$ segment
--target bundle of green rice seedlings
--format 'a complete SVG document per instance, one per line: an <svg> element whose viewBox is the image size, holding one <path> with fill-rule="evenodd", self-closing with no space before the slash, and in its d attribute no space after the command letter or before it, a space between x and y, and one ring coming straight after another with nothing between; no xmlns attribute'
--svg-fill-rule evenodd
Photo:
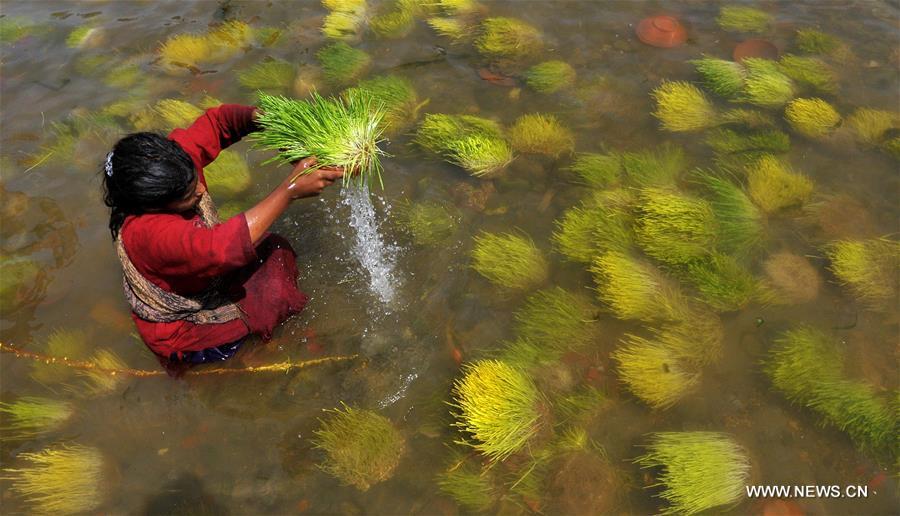
<svg viewBox="0 0 900 516"><path fill-rule="evenodd" d="M430 3L436 6L438 10L449 16L471 15L476 14L484 10L484 6L475 0L432 0Z"/></svg>
<svg viewBox="0 0 900 516"><path fill-rule="evenodd" d="M784 208L801 204L807 200L813 191L813 184L811 180L789 169L791 168L772 155L763 155L748 169L748 185L750 197L765 213L772 213Z"/></svg>
<svg viewBox="0 0 900 516"><path fill-rule="evenodd" d="M130 89L136 85L142 76L142 71L140 66L135 63L126 63L115 67L107 72L102 81L108 86L121 89Z"/></svg>
<svg viewBox="0 0 900 516"><path fill-rule="evenodd" d="M699 373L695 372L669 349L659 343L631 334L624 336L622 345L613 352L611 356L618 364L617 369L620 379L633 394L653 408L662 409L670 407L692 390L699 383Z"/></svg>
<svg viewBox="0 0 900 516"><path fill-rule="evenodd" d="M75 374L83 379L80 386L70 388L71 392L78 394L85 394L98 396L111 393L118 388L124 379L123 375L110 372L128 368L125 362L115 353L108 349L98 349L88 361L97 368L81 370Z"/></svg>
<svg viewBox="0 0 900 516"><path fill-rule="evenodd" d="M817 54L825 56L837 56L842 53L846 53L848 50L843 42L834 36L815 29L799 29L796 34L795 42L800 51L807 54Z"/></svg>
<svg viewBox="0 0 900 516"><path fill-rule="evenodd" d="M419 111L429 100L420 101L417 93L411 82L407 79L396 75L384 75L363 81L346 91L343 95L362 94L370 95L374 102L381 103L385 112L383 119L384 131L389 134L398 134L413 124L418 117Z"/></svg>
<svg viewBox="0 0 900 516"><path fill-rule="evenodd" d="M598 296L612 314L618 318L627 320L658 321L682 321L690 315L690 307L687 299L673 282L651 264L617 251L609 251L595 258L590 269L593 274Z"/></svg>
<svg viewBox="0 0 900 516"><path fill-rule="evenodd" d="M841 121L841 116L829 103L821 99L815 98L806 99L801 97L790 102L785 109L785 117L793 129L810 138L820 138L829 135Z"/></svg>
<svg viewBox="0 0 900 516"><path fill-rule="evenodd" d="M653 335L653 341L666 348L676 357L684 361L685 365L689 364L692 368L696 369L714 362L722 356L722 344L724 337L724 330L720 317L714 313L702 310L692 310L689 317L679 322L666 324L661 328L651 330Z"/></svg>
<svg viewBox="0 0 900 516"><path fill-rule="evenodd" d="M576 73L573 67L564 61L554 60L543 62L533 66L526 71L525 76L526 82L531 88L540 93L550 94L572 86L576 78Z"/></svg>
<svg viewBox="0 0 900 516"><path fill-rule="evenodd" d="M623 190L598 193L591 199L566 211L560 219L555 222L556 228L553 234L553 241L559 251L573 261L590 264L596 256L608 250L627 252L632 246L632 216L626 209L631 200L629 193Z"/></svg>
<svg viewBox="0 0 900 516"><path fill-rule="evenodd" d="M408 1L399 0L392 3L387 11L372 17L369 23L370 28L380 37L391 39L397 39L402 38L409 34L413 28L415 20L414 15L414 9L416 6Z"/></svg>
<svg viewBox="0 0 900 516"><path fill-rule="evenodd" d="M208 188L213 196L223 195L232 196L245 191L253 183L248 164L238 152L226 149L220 152L216 160L206 167L204 173Z"/></svg>
<svg viewBox="0 0 900 516"><path fill-rule="evenodd" d="M871 385L844 377L844 358L837 341L819 330L805 325L783 333L776 341L776 346L770 353L765 369L774 386L793 402L804 405L821 415L825 421L848 433L853 441L862 448L896 457L896 439L898 428L897 412L885 400L877 396Z"/></svg>
<svg viewBox="0 0 900 516"><path fill-rule="evenodd" d="M736 154L754 152L784 153L790 150L790 138L785 132L775 129L740 132L726 128L717 128L708 133L704 142L719 154Z"/></svg>
<svg viewBox="0 0 900 516"><path fill-rule="evenodd" d="M518 118L509 131L509 140L512 147L519 152L541 154L556 158L563 154L569 154L574 151L575 141L574 134L560 123L553 115L533 114L527 114Z"/></svg>
<svg viewBox="0 0 900 516"><path fill-rule="evenodd" d="M345 406L344 410L334 409L326 421L321 421L322 427L315 432L314 446L324 452L325 458L320 468L347 485L352 485L365 493L371 486L391 478L406 449L406 441L389 419L374 412Z"/></svg>
<svg viewBox="0 0 900 516"><path fill-rule="evenodd" d="M682 149L675 145L667 142L651 150L632 152L624 152L619 155L627 182L631 185L644 187L651 186L666 186L673 185L688 166L688 161Z"/></svg>
<svg viewBox="0 0 900 516"><path fill-rule="evenodd" d="M437 482L440 491L451 497L465 509L476 512L484 512L491 509L499 496L498 488L494 486L491 474L480 465L477 459L454 451L449 461L447 468L438 475Z"/></svg>
<svg viewBox="0 0 900 516"><path fill-rule="evenodd" d="M337 42L324 47L318 51L316 55L322 67L323 75L328 82L334 85L342 85L354 82L366 73L371 63L371 58L365 51L354 48L344 42Z"/></svg>
<svg viewBox="0 0 900 516"><path fill-rule="evenodd" d="M497 360L481 360L464 366L465 376L454 383L453 391L454 425L468 436L458 443L471 446L494 462L502 461L522 449L537 436L546 423L541 411L542 396L533 382L522 370Z"/></svg>
<svg viewBox="0 0 900 516"><path fill-rule="evenodd" d="M837 93L837 78L835 72L823 60L813 57L803 57L787 54L780 59L779 66L781 71L800 85L808 87L816 93L833 94Z"/></svg>
<svg viewBox="0 0 900 516"><path fill-rule="evenodd" d="M773 20L771 15L758 9L742 6L723 6L716 20L719 26L724 30L732 32L763 33L769 30Z"/></svg>
<svg viewBox="0 0 900 516"><path fill-rule="evenodd" d="M637 204L634 230L636 243L649 255L665 263L673 265L684 264L707 255L716 245L718 226L710 204L704 200L687 196L672 190L653 188L645 188L640 192Z"/></svg>
<svg viewBox="0 0 900 516"><path fill-rule="evenodd" d="M163 128L168 131L189 126L198 118L203 115L204 111L188 102L176 99L162 99L153 108Z"/></svg>
<svg viewBox="0 0 900 516"><path fill-rule="evenodd" d="M80 359L88 356L90 347L87 334L83 330L55 329L48 337L43 351L49 356L66 357L74 359ZM75 374L75 370L63 364L55 363L46 363L37 361L32 364L31 378L37 382L46 385L59 384L72 378ZM0 274L0 279L5 275Z"/></svg>
<svg viewBox="0 0 900 516"><path fill-rule="evenodd" d="M475 41L475 46L480 53L489 58L523 58L540 50L543 46L543 36L539 30L526 22L514 18L502 17L493 17L484 20L481 27L481 32Z"/></svg>
<svg viewBox="0 0 900 516"><path fill-rule="evenodd" d="M521 338L534 341L546 346L560 348L565 350L576 349L592 344L597 335L597 325L598 307L585 295L571 292L560 287L552 288L538 291L527 298L523 307L515 313L517 333Z"/></svg>
<svg viewBox="0 0 900 516"><path fill-rule="evenodd" d="M410 234L417 245L424 246L433 246L445 241L452 235L457 226L459 217L444 206L433 202L420 202L414 203L406 202L399 205L395 213L401 226Z"/></svg>
<svg viewBox="0 0 900 516"><path fill-rule="evenodd" d="M722 97L730 99L737 98L743 90L747 73L741 63L708 57L704 57L698 60L691 61L701 76L705 87L710 91Z"/></svg>
<svg viewBox="0 0 900 516"><path fill-rule="evenodd" d="M257 117L257 122L263 130L251 134L258 147L278 151L277 155L266 162L279 161L283 163L289 163L311 156L317 156L319 166L339 166L345 169L344 183L348 184L355 179L359 185L376 179L382 187L380 156L386 154L378 147L382 130L381 123L384 113L380 105L376 105L369 96L352 94L343 98L324 98L314 92L309 99L301 101L259 93L259 104L261 112Z"/></svg>
<svg viewBox="0 0 900 516"><path fill-rule="evenodd" d="M548 264L543 255L530 238L510 233L499 234L483 233L475 237L475 246L472 252L473 268L482 275L491 281L506 288L523 290L543 283L548 273Z"/></svg>
<svg viewBox="0 0 900 516"><path fill-rule="evenodd" d="M5 314L11 313L31 301L30 297L33 292L33 288L41 283L45 273L41 264L31 258L0 253L0 309Z"/></svg>
<svg viewBox="0 0 900 516"><path fill-rule="evenodd" d="M283 93L293 86L296 74L296 67L292 64L286 61L279 59L267 59L256 64L248 69L238 72L238 79L243 87L253 90L260 90L270 93Z"/></svg>
<svg viewBox="0 0 900 516"><path fill-rule="evenodd" d="M900 243L886 239L869 239L867 240L841 240L828 244L825 248L825 253L830 261L829 269L842 284L847 286L858 299L872 309L889 311L895 309L897 297L900 292Z"/></svg>
<svg viewBox="0 0 900 516"><path fill-rule="evenodd" d="M751 129L774 128L777 124L775 120L771 115L757 110L738 108L734 108L726 111L720 115L720 121L722 125L740 125Z"/></svg>
<svg viewBox="0 0 900 516"><path fill-rule="evenodd" d="M893 112L868 108L859 108L846 119L846 125L852 130L858 141L864 144L874 146L880 144L889 130L900 128L900 114Z"/></svg>
<svg viewBox="0 0 900 516"><path fill-rule="evenodd" d="M106 38L102 29L97 27L92 27L88 25L83 25L72 30L67 37L66 44L69 48L76 48L80 49L89 48L96 48L105 43Z"/></svg>
<svg viewBox="0 0 900 516"><path fill-rule="evenodd" d="M473 28L471 24L462 19L453 17L449 18L441 17L431 17L426 20L428 25L439 35L449 39L453 42L458 42L466 38L471 35Z"/></svg>
<svg viewBox="0 0 900 516"><path fill-rule="evenodd" d="M583 153L579 153L575 155L574 162L565 169L579 176L583 183L593 188L597 188L602 189L619 183L622 173L622 160L620 156L615 154Z"/></svg>
<svg viewBox="0 0 900 516"><path fill-rule="evenodd" d="M766 107L781 107L793 99L796 89L794 82L781 71L777 63L763 58L745 58L743 63L747 70L747 77L745 83L744 93L740 100L756 105Z"/></svg>
<svg viewBox="0 0 900 516"><path fill-rule="evenodd" d="M730 256L718 253L714 253L689 262L680 270L679 275L683 277L696 288L702 300L714 310L720 312L728 312L740 310L745 307L758 296L759 288L756 280L748 269Z"/></svg>
<svg viewBox="0 0 900 516"><path fill-rule="evenodd" d="M3 478L11 483L10 490L30 503L35 512L49 514L76 514L93 512L103 501L103 487L101 482L103 474L104 461L100 451L94 448L75 444L54 446L35 453L20 453L17 458L29 464L20 468L5 468Z"/></svg>
<svg viewBox="0 0 900 516"><path fill-rule="evenodd" d="M696 177L699 183L704 187L718 227L717 234L717 246L720 251L742 257L750 257L763 247L766 240L766 220L764 216L742 188L731 181L709 171L699 171Z"/></svg>
<svg viewBox="0 0 900 516"><path fill-rule="evenodd" d="M678 81L665 81L651 93L656 103L656 108L653 114L661 123L662 127L666 130L674 132L687 132L703 130L719 124L719 115L712 104L706 97L701 90L686 82Z"/></svg>
<svg viewBox="0 0 900 516"><path fill-rule="evenodd" d="M14 43L24 38L33 32L34 28L34 24L28 19L23 17L6 15L0 19L0 43L5 44Z"/></svg>
<svg viewBox="0 0 900 516"><path fill-rule="evenodd" d="M0 402L0 413L4 414L4 423L0 428L3 432L3 437L13 439L30 439L36 436L55 431L62 427L74 413L74 408L70 403L41 397L22 397L10 403Z"/></svg>
<svg viewBox="0 0 900 516"><path fill-rule="evenodd" d="M744 497L746 484L750 481L750 462L747 452L728 435L723 433L694 431L690 432L661 432L652 435L647 452L634 461L643 468L663 468L657 481L664 489L659 496L669 503L662 509L661 514L678 514L691 515L701 513L720 506L736 504Z"/></svg>
<svg viewBox="0 0 900 516"><path fill-rule="evenodd" d="M163 69L170 73L182 73L199 70L200 65L224 62L233 57L253 42L253 30L245 23L233 19L211 29L207 33L197 34L180 34L170 37L159 49L160 58L159 62Z"/></svg>
<svg viewBox="0 0 900 516"><path fill-rule="evenodd" d="M474 116L466 115L427 114L417 130L414 140L417 144L430 151L440 154L448 161L463 168L475 176L482 176L502 169L512 161L514 155L504 138L502 127L494 121Z"/></svg>
<svg viewBox="0 0 900 516"><path fill-rule="evenodd" d="M360 35L361 30L365 23L368 8L366 0L323 0L323 5L330 11L323 21L322 32L326 38L345 41L357 39Z"/></svg>

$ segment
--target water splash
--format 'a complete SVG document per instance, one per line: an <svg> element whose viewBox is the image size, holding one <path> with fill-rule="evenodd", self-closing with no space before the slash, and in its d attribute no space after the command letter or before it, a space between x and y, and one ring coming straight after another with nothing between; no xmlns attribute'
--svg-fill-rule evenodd
<svg viewBox="0 0 900 516"><path fill-rule="evenodd" d="M385 243L380 234L374 206L367 185L360 187L345 187L341 189L341 203L350 208L350 216L349 225L355 230L354 241L351 252L368 274L370 290L377 295L384 305L389 305L395 300L397 288L399 281L394 269L398 250L396 246Z"/></svg>

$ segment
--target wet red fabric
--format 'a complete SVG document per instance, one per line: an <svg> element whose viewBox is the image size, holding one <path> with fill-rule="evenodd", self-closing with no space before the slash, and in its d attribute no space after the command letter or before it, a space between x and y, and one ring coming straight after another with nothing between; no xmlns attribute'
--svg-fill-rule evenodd
<svg viewBox="0 0 900 516"><path fill-rule="evenodd" d="M296 255L288 242L276 234L268 234L254 247L243 213L212 228L205 227L196 213L149 213L126 218L121 230L123 244L133 264L148 280L165 290L188 296L202 292L217 277L225 278L229 297L245 312L247 321L235 320L218 324L196 324L184 321L162 323L146 321L131 313L140 335L150 349L165 357L187 351L195 351L235 341L252 333L268 340L276 326L305 307L308 298L297 287ZM201 181L206 184L202 169L214 160L220 152L256 128L252 118L253 108L248 106L224 105L208 110L187 129L177 129L168 136L191 156Z"/></svg>

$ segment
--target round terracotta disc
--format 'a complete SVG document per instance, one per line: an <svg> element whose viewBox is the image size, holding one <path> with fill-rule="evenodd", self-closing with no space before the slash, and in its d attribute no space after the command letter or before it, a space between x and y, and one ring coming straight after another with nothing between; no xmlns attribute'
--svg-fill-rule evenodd
<svg viewBox="0 0 900 516"><path fill-rule="evenodd" d="M670 48L682 45L687 40L687 32L684 26L674 17L666 15L659 15L646 18L640 21L636 28L636 32L639 39L644 43L653 46L663 48Z"/></svg>
<svg viewBox="0 0 900 516"><path fill-rule="evenodd" d="M754 57L772 60L777 60L779 56L778 48L770 42L762 39L750 39L740 43L734 48L733 55L733 61L739 62L748 57Z"/></svg>

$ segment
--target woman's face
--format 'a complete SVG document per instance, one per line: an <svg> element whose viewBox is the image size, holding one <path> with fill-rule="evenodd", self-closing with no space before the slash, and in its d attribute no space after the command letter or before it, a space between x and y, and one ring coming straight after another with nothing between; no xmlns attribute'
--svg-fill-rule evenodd
<svg viewBox="0 0 900 516"><path fill-rule="evenodd" d="M207 191L205 185L199 181L199 175L195 175L194 180L184 198L170 203L166 206L166 211L183 212L194 210L197 206L203 194Z"/></svg>

